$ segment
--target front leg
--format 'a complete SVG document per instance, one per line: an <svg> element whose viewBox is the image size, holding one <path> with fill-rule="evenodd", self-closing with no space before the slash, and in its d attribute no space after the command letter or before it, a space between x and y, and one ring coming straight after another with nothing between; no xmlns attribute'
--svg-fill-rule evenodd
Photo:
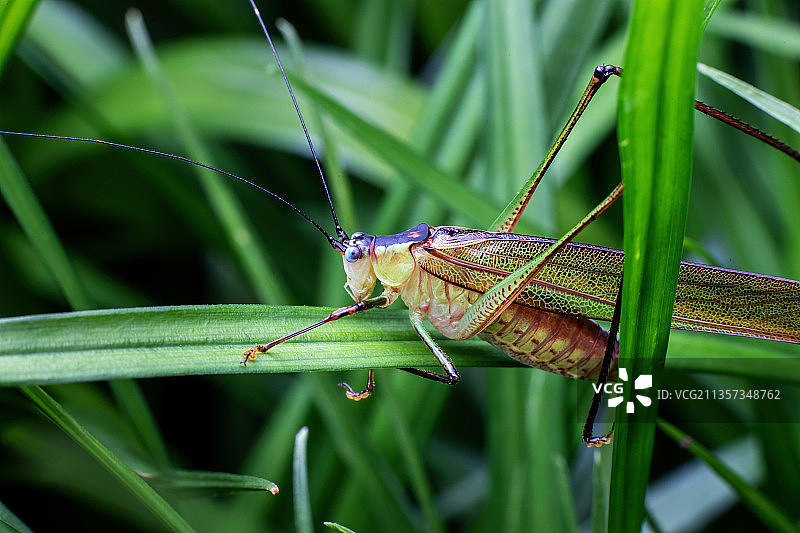
<svg viewBox="0 0 800 533"><path fill-rule="evenodd" d="M258 345L248 350L244 354L244 358L241 364L246 365L247 361L254 361L257 355L265 353L274 347L286 341L332 321L377 307L385 307L390 304L395 299L385 293L377 297L364 300L349 306L343 307L336 310L323 320L264 345Z"/></svg>
<svg viewBox="0 0 800 533"><path fill-rule="evenodd" d="M439 347L431 336L424 328L421 317L411 312L410 317L411 323L417 333L425 344L433 354L443 369L445 373L444 375L426 370L411 368L400 368L402 370L427 379L450 385L456 384L460 379L460 375L452 362L443 350ZM375 385L373 370L370 368L366 386L362 391L357 392L347 383L339 383L338 385L346 389L346 396L350 399L358 401L371 395Z"/></svg>

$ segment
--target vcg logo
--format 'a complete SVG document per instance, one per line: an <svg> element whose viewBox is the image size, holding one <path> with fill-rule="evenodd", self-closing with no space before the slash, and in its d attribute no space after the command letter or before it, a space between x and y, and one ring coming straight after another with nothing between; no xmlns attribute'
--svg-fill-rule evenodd
<svg viewBox="0 0 800 533"><path fill-rule="evenodd" d="M608 408L615 408L623 402L623 394L625 386L630 386L628 383L629 380L626 368L619 368L618 375L621 382L613 383L607 383L602 386L602 391L608 395L618 395L608 399ZM642 390L652 388L652 375L641 375L636 378L633 384L634 390ZM646 407L651 405L652 401L648 396L637 394L635 397L642 405ZM627 413L633 413L635 405L633 401L626 402L626 409ZM600 392L600 388L597 384L593 384L595 393Z"/></svg>

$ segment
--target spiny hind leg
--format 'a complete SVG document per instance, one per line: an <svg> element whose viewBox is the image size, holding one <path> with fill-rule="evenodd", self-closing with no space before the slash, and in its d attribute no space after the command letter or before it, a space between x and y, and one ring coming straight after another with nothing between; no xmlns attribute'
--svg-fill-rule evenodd
<svg viewBox="0 0 800 533"><path fill-rule="evenodd" d="M616 345L617 335L619 330L621 314L622 288L622 277L620 277L618 292L614 310L608 334L608 338L601 368L595 388L595 393L583 428L582 439L588 447L600 447L611 442L614 431L614 423L607 435L599 436L594 436L593 432L595 419L597 414L602 397L602 393L608 377Z"/></svg>
<svg viewBox="0 0 800 533"><path fill-rule="evenodd" d="M601 65L596 67L592 77L578 104L560 133L539 166L519 192L506 207L490 227L488 231L513 232L535 190L552 162L580 117L599 88L612 75L621 75L621 68L611 65Z"/></svg>
<svg viewBox="0 0 800 533"><path fill-rule="evenodd" d="M618 199L623 195L623 186L621 182L610 194L576 225L562 237L537 256L502 280L481 296L467 311L460 319L453 338L465 339L479 333L489 325L495 322L500 316L520 295L529 283L531 283L546 265L569 242L592 222Z"/></svg>

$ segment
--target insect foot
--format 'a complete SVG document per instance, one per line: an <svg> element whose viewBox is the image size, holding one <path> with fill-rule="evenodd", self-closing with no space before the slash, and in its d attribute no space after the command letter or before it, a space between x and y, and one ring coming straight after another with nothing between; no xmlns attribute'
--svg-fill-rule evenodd
<svg viewBox="0 0 800 533"><path fill-rule="evenodd" d="M585 441L588 448L595 447L601 447L612 442L614 430L612 429L609 433L603 436L593 437Z"/></svg>
<svg viewBox="0 0 800 533"><path fill-rule="evenodd" d="M368 380L365 389L360 392L356 392L350 385L344 382L338 383L338 386L343 387L346 391L347 398L355 401L359 401L368 397L372 394L375 385L373 371L371 368L368 372Z"/></svg>
<svg viewBox="0 0 800 533"><path fill-rule="evenodd" d="M268 351L268 347L261 345L251 348L244 352L244 358L241 363L245 367L248 361L254 361L256 358L256 356L267 352Z"/></svg>

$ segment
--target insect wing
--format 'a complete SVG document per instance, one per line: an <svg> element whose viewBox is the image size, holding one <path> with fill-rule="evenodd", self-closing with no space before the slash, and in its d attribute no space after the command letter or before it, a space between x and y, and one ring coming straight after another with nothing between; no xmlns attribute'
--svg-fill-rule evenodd
<svg viewBox="0 0 800 533"><path fill-rule="evenodd" d="M800 282L781 278L683 262L680 268L678 291L672 323L674 328L730 334L794 342L800 342ZM555 256L517 299L518 304L560 314L579 315L594 319L611 320L622 270L623 253L617 250L577 243L570 243ZM532 236L481 231L451 227L438 227L434 232L428 245L417 255L420 266L434 276L459 286L483 293L542 252L555 241Z"/></svg>

